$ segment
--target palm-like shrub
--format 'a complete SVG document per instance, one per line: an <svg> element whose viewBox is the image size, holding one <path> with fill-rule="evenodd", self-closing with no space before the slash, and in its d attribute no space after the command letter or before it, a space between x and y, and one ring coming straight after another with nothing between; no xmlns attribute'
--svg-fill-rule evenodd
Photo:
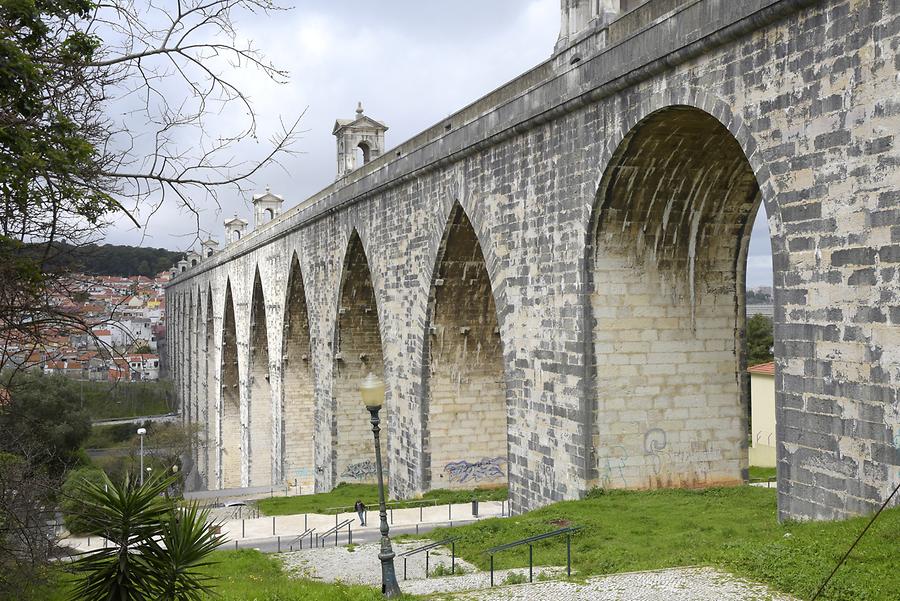
<svg viewBox="0 0 900 601"><path fill-rule="evenodd" d="M214 532L213 525L207 522L208 512L201 510L195 501L181 508L164 494L175 481L174 477L154 477L143 485L137 485L126 478L122 484L116 484L104 475L101 482L83 481L80 492L84 505L81 512L81 520L89 534L105 537L109 542L107 548L89 552L78 558L73 566L80 578L72 594L73 601L141 601L149 600L172 601L193 601L211 590L210 579L202 575L200 568L209 564L208 555L225 540Z"/></svg>

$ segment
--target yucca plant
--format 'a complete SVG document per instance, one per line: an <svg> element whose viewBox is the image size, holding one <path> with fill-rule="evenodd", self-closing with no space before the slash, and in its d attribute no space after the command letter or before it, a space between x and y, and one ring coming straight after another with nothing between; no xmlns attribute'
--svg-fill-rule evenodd
<svg viewBox="0 0 900 601"><path fill-rule="evenodd" d="M155 476L141 486L127 479L121 484L114 483L105 474L101 482L84 481L81 491L84 501L81 517L89 533L109 540L109 547L84 554L73 563L74 571L81 576L72 593L71 600L88 601L193 601L211 590L211 581L199 573L199 569L210 563L207 559L210 553L224 541L224 537L213 533L213 524L207 524L208 512L201 510L195 501L180 509L165 493L175 481L174 477Z"/></svg>

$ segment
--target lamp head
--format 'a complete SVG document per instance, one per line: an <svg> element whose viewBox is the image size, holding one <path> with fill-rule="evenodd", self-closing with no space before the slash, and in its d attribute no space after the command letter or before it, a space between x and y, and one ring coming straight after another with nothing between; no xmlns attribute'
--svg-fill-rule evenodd
<svg viewBox="0 0 900 601"><path fill-rule="evenodd" d="M142 427L137 430L137 434L141 436L145 435L146 433L146 429Z"/></svg>
<svg viewBox="0 0 900 601"><path fill-rule="evenodd" d="M385 385L377 376L370 372L360 384L360 391L361 399L366 408L380 408L384 403Z"/></svg>

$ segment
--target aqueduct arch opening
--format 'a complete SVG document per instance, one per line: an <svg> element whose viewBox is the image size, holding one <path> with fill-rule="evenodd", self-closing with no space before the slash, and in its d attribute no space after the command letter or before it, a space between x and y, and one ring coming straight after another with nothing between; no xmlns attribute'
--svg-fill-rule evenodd
<svg viewBox="0 0 900 601"><path fill-rule="evenodd" d="M197 480L203 480L207 471L204 426L206 422L207 407L205 400L207 396L206 373L204 360L203 338L202 293L199 285L196 290L196 301L194 327L192 331L194 354L192 358L195 386L193 403L195 414L195 419L190 425L190 432L195 435L193 441L192 458L195 462L194 473Z"/></svg>
<svg viewBox="0 0 900 601"><path fill-rule="evenodd" d="M439 250L430 293L424 368L427 391L423 405L423 444L426 488L466 488L507 485L508 431L503 356L493 292L481 247L472 224L460 206L456 203L451 211Z"/></svg>
<svg viewBox="0 0 900 601"><path fill-rule="evenodd" d="M627 134L607 167L598 190L592 235L591 277L596 387L595 447L597 451L599 486L645 488L736 483L747 478L747 381L743 349L746 252L754 216L762 198L754 173L737 140L716 118L696 108L675 106L652 113Z"/></svg>
<svg viewBox="0 0 900 601"><path fill-rule="evenodd" d="M360 383L369 372L384 380L384 363L375 294L367 257L358 233L354 230L350 237L345 257L339 297L333 375L334 419L333 434L333 466L335 482L376 482L371 426L368 414L361 403L359 389ZM380 413L382 428L382 455L389 465L387 426L389 422L389 409L386 403ZM388 464L385 468L389 474Z"/></svg>
<svg viewBox="0 0 900 601"><path fill-rule="evenodd" d="M292 259L288 279L284 324L283 349L283 390L282 423L283 474L286 481L291 485L299 485L303 491L314 485L315 469L315 435L315 397L310 345L310 333L305 290L299 261L295 253Z"/></svg>
<svg viewBox="0 0 900 601"><path fill-rule="evenodd" d="M203 449L206 455L206 488L212 488L218 485L218 478L213 472L216 468L216 442L214 434L216 430L216 404L217 400L216 387L216 365L214 355L214 316L212 288L208 285L206 297L205 344L206 394L204 398L206 405L206 422L201 426L205 429L202 434Z"/></svg>
<svg viewBox="0 0 900 601"><path fill-rule="evenodd" d="M258 268L254 280L251 304L250 323L249 372L250 378L249 413L249 486L266 486L272 484L272 451L273 427L267 325L265 300Z"/></svg>
<svg viewBox="0 0 900 601"><path fill-rule="evenodd" d="M236 488L241 486L241 457L242 453L239 382L240 382L237 348L236 324L230 280L226 285L224 311L221 370L220 429L219 461L223 488Z"/></svg>

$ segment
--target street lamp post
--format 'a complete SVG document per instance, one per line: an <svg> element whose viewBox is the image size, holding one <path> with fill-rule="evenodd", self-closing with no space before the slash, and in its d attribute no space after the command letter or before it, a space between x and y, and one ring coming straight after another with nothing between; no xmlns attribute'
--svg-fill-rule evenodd
<svg viewBox="0 0 900 601"><path fill-rule="evenodd" d="M142 487L144 483L144 436L146 433L146 429L142 427L137 430L137 433L140 437L140 483Z"/></svg>
<svg viewBox="0 0 900 601"><path fill-rule="evenodd" d="M396 578L393 560L395 555L390 542L384 491L384 484L380 443L379 412L383 404L385 387L383 382L370 372L360 385L360 392L361 398L366 408L371 413L371 421L374 438L379 499L379 506L381 541L381 549L379 555L382 568L382 592L385 597L390 598L397 597L402 594Z"/></svg>

